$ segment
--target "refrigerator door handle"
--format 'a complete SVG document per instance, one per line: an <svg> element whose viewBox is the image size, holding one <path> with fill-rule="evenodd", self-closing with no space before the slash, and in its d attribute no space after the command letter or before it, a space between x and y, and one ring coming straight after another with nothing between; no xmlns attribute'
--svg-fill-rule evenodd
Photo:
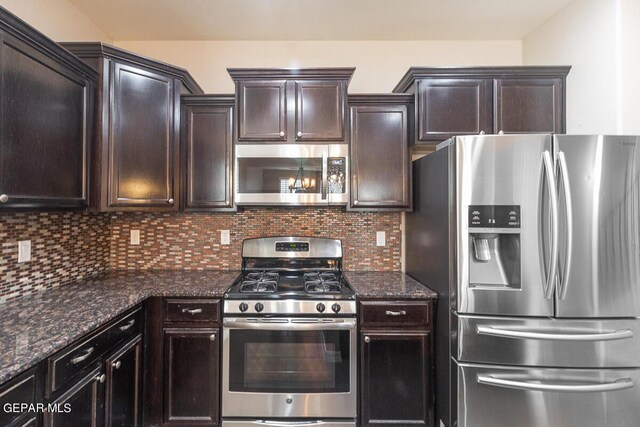
<svg viewBox="0 0 640 427"><path fill-rule="evenodd" d="M560 300L565 300L568 288L569 279L571 271L571 266L573 251L573 221L572 198L567 165L565 153L561 151L558 152L559 169L561 177L561 182L564 190L565 198L567 233L566 254L565 252L566 260L564 273L560 280L559 296Z"/></svg>
<svg viewBox="0 0 640 427"><path fill-rule="evenodd" d="M549 186L549 190L551 210L551 260L548 275L545 279L543 292L546 299L552 299L557 272L558 262L558 246L559 234L558 211L558 200L556 179L555 178L553 162L549 151L545 150L542 154L542 159L546 176Z"/></svg>
<svg viewBox="0 0 640 427"><path fill-rule="evenodd" d="M635 386L631 378L622 378L612 382L578 385L553 384L543 383L536 379L530 380L536 382L510 380L498 378L488 375L477 375L477 383L484 384L494 386L518 389L538 391L563 392L579 392L583 393L594 392L606 392L627 389Z"/></svg>
<svg viewBox="0 0 640 427"><path fill-rule="evenodd" d="M524 331L496 328L492 326L477 326L477 333L481 335L486 335L502 337L528 339L567 341L609 341L634 338L633 331L626 329L606 332L590 333L551 333Z"/></svg>

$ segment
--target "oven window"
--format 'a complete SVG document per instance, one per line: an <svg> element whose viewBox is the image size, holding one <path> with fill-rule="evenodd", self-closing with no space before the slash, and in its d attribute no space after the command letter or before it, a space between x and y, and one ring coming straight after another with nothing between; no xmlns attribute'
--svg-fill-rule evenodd
<svg viewBox="0 0 640 427"><path fill-rule="evenodd" d="M321 193L322 185L322 158L238 158L239 193L256 193L260 194L279 193Z"/></svg>
<svg viewBox="0 0 640 427"><path fill-rule="evenodd" d="M280 392L295 393L348 392L350 376L349 367L349 331L280 331L230 330L229 385L230 391L245 392Z"/></svg>

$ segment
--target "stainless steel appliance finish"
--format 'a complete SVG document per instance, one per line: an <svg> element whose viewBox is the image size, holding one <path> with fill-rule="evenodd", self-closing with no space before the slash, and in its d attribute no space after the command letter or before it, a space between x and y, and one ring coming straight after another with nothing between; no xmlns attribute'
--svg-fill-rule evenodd
<svg viewBox="0 0 640 427"><path fill-rule="evenodd" d="M284 426L354 426L357 413L357 327L355 294L342 274L342 249L340 240L286 236L244 240L242 254L242 276L226 291L223 309L223 346L222 409L223 423L230 424Z"/></svg>
<svg viewBox="0 0 640 427"><path fill-rule="evenodd" d="M445 427L510 427L623 426L640 426L639 396L640 358L640 137L618 136L508 135L453 138L440 146L438 151L414 162L414 212L406 215L407 272L417 279L433 285L444 303L436 311L436 391L436 417Z"/></svg>
<svg viewBox="0 0 640 427"><path fill-rule="evenodd" d="M556 135L554 139L554 149L558 174L559 199L560 241L559 250L560 254L558 290L556 294L557 317L621 317L640 316L640 137L616 136L578 136Z"/></svg>
<svg viewBox="0 0 640 427"><path fill-rule="evenodd" d="M512 367L456 363L458 388L461 392L458 404L458 427L490 427L505 426L530 427L601 427L605 426L628 427L637 427L640 416L640 369L564 369Z"/></svg>
<svg viewBox="0 0 640 427"><path fill-rule="evenodd" d="M234 200L237 205L346 205L349 199L349 150L347 144L259 144L251 145L239 144L235 146L234 189ZM293 187L300 187L305 177L308 181L308 188L293 190L289 189L287 184L293 179ZM303 172L305 176L300 176L298 172Z"/></svg>
<svg viewBox="0 0 640 427"><path fill-rule="evenodd" d="M356 355L357 335L357 323L355 318L334 319L302 318L269 318L260 319L238 318L225 318L223 326L223 366L230 366L231 341L232 331L250 329L270 336L279 331L291 335L298 331L339 330L348 332L349 351L352 356L349 360L348 391L338 392L239 392L230 390L230 370L224 368L222 382L222 409L223 417L254 417L277 418L285 417L308 418L355 418L357 406L356 394L357 374L357 359ZM305 353L299 357L309 357ZM322 346L322 340L316 344ZM324 357L336 357L329 354Z"/></svg>
<svg viewBox="0 0 640 427"><path fill-rule="evenodd" d="M277 258L281 257L290 258L342 258L342 246L340 240L312 237L272 237L249 239L243 240L242 254L243 258ZM309 243L308 251L282 251L276 250L278 242L294 242Z"/></svg>

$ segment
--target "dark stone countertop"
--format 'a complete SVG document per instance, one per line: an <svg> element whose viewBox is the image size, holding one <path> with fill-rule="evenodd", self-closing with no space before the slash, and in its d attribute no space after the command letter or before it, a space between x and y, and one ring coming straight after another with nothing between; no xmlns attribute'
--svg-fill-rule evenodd
<svg viewBox="0 0 640 427"><path fill-rule="evenodd" d="M0 305L0 384L111 320L151 296L222 297L224 292L239 275L238 271L115 271L49 290L42 291L33 295Z"/></svg>
<svg viewBox="0 0 640 427"><path fill-rule="evenodd" d="M239 275L239 271L115 271L42 292L0 305L0 384L41 361L138 304L151 296L200 297L222 298L224 292ZM359 298L378 299L423 299L436 298L437 294L402 272L344 272Z"/></svg>
<svg viewBox="0 0 640 427"><path fill-rule="evenodd" d="M375 299L437 299L437 293L406 274L401 272L357 272L349 271L344 274L354 289L358 298Z"/></svg>

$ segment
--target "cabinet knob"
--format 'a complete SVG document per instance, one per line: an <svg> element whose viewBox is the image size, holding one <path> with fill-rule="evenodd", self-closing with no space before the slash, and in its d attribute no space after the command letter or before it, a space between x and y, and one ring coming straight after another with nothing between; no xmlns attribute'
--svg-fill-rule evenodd
<svg viewBox="0 0 640 427"><path fill-rule="evenodd" d="M298 137L302 137L302 135L303 135L301 131L298 131L297 134Z"/></svg>
<svg viewBox="0 0 640 427"><path fill-rule="evenodd" d="M498 135L504 135L504 131L502 130L501 129L498 133Z"/></svg>
<svg viewBox="0 0 640 427"><path fill-rule="evenodd" d="M5 203L8 202L9 198L8 195L4 194L3 194L1 195L0 196L0 201L1 203Z"/></svg>
<svg viewBox="0 0 640 427"><path fill-rule="evenodd" d="M216 334L212 334L211 336L210 334L210 339L211 341L215 341L216 337Z"/></svg>
<svg viewBox="0 0 640 427"><path fill-rule="evenodd" d="M95 380L101 383L104 383L106 379L106 375L104 374L100 374L102 375L97 375L95 378Z"/></svg>
<svg viewBox="0 0 640 427"><path fill-rule="evenodd" d="M479 135L485 135L485 131L483 130L479 132Z"/></svg>
<svg viewBox="0 0 640 427"><path fill-rule="evenodd" d="M371 342L370 341L370 337L369 336L365 336L364 338L364 342L367 343Z"/></svg>
<svg viewBox="0 0 640 427"><path fill-rule="evenodd" d="M121 361L117 361L112 363L112 367L115 369L119 369L121 366Z"/></svg>
<svg viewBox="0 0 640 427"><path fill-rule="evenodd" d="M167 201L169 204L173 204L174 203L174 199L173 198L169 198L171 199L167 199L169 200Z"/></svg>
<svg viewBox="0 0 640 427"><path fill-rule="evenodd" d="M284 131L280 131L279 135L282 137L286 136L285 135L285 132Z"/></svg>

